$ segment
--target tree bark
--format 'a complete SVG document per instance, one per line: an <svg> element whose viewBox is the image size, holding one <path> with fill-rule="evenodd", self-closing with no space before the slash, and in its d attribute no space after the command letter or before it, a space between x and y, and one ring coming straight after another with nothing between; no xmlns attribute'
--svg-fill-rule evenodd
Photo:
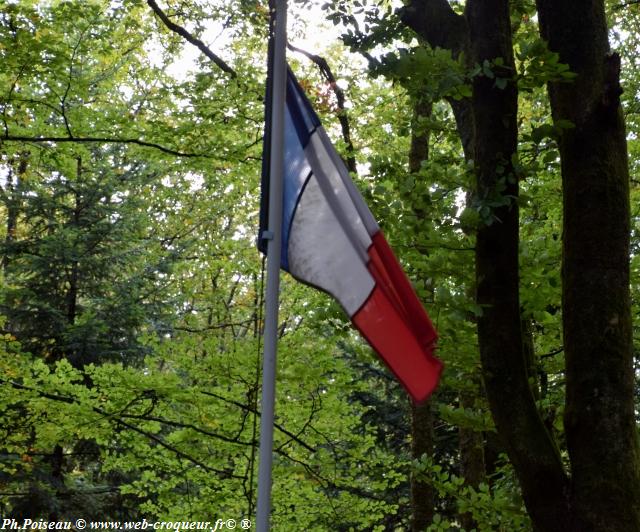
<svg viewBox="0 0 640 532"><path fill-rule="evenodd" d="M414 103L414 109L413 113L411 142L409 156L409 171L416 174L420 171L423 161L427 161L429 157L429 149L430 131L421 124L422 120L431 118L432 112L432 102L421 99Z"/></svg>
<svg viewBox="0 0 640 532"><path fill-rule="evenodd" d="M64 490L64 474L63 470L64 464L64 454L62 446L60 444L56 444L49 459L51 470L50 478L51 480L51 485L57 497L58 499ZM49 521L56 521L60 520L60 509L57 504L52 504L49 510L48 516Z"/></svg>
<svg viewBox="0 0 640 532"><path fill-rule="evenodd" d="M471 117L466 117L464 122L473 126L473 134L470 140L467 131L460 133L464 144L471 148L476 177L476 202L480 205L502 200L502 206L490 208L487 221L478 228L476 248L476 298L483 311L478 320L478 337L486 392L497 430L520 481L524 500L537 530L565 530L568 522L567 487L568 482L559 453L538 412L529 383L520 320L518 261L519 231L519 217L517 204L518 184L513 165L517 147L517 93L511 35L509 5L507 0L468 0L463 17L455 13L446 0L413 0L405 11L403 20L433 46L448 48L456 53L464 49L470 66L488 61L495 76L478 75L474 78L471 102ZM494 81L496 76L507 80L505 88L499 88ZM493 60L502 58L502 66L496 66Z"/></svg>
<svg viewBox="0 0 640 532"><path fill-rule="evenodd" d="M433 453L433 419L430 400L418 405L412 405L412 458L418 459L425 455L431 457ZM435 511L435 494L433 486L427 482L421 481L412 476L411 481L411 503L412 511L411 532L422 532L432 523Z"/></svg>
<svg viewBox="0 0 640 532"><path fill-rule="evenodd" d="M412 405L411 412L411 450L412 458L418 460L424 455L432 458L434 445L433 436L433 418L431 400L418 405ZM421 124L421 120L429 118L432 112L432 102L424 99L418 99L414 104L414 111L409 159L409 172L414 173L419 172L423 161L429 160L429 149L430 131ZM435 490L431 484L411 476L411 506L412 510L411 527L412 532L422 532L432 523L435 512ZM419 223L429 223L426 212L413 206L413 210Z"/></svg>
<svg viewBox="0 0 640 532"><path fill-rule="evenodd" d="M459 427L459 434L460 460L460 472L465 481L465 485L477 488L480 484L486 480L486 473L484 451L484 440L483 433L469 428ZM478 525L475 521L470 513L465 513L460 515L460 520L463 530L468 530L477 529ZM463 408L475 408L475 403L474 398L477 394L466 391L461 393L460 404Z"/></svg>
<svg viewBox="0 0 640 532"><path fill-rule="evenodd" d="M578 77L571 83L550 82L549 91L554 121L569 120L575 127L564 130L559 139L562 174L564 219L562 281L564 347L566 360L566 402L564 423L571 466L571 504L575 517L574 528L586 531L640 531L640 490L638 441L634 415L634 382L629 285L629 180L625 125L619 101L621 90L619 83L620 57L610 53L603 0L590 0L577 3L566 0L537 0L540 29L543 38Z"/></svg>
<svg viewBox="0 0 640 532"><path fill-rule="evenodd" d="M504 89L498 89L493 78L478 76L474 79L472 102L475 123L474 152L478 201L482 202L501 195L506 204L491 211L492 219L478 228L476 246L476 267L477 301L483 310L478 320L478 335L485 387L496 427L506 445L506 450L519 478L525 503L535 525L541 530L562 530L566 523L566 477L559 454L540 417L529 385L520 320L518 247L519 243L519 216L517 202L507 200L518 196L518 184L513 165L517 144L517 93L511 35L509 7L507 0L469 0L465 13L468 21L473 65L502 58L505 66L493 69L495 76L509 79Z"/></svg>

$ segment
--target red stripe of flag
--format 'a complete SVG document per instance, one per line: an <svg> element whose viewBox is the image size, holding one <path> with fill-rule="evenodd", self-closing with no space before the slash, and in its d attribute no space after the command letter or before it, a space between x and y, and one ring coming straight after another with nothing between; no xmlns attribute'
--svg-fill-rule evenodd
<svg viewBox="0 0 640 532"><path fill-rule="evenodd" d="M372 238L373 243L368 252L370 259L368 268L376 282L375 288L363 306L352 318L353 323L404 386L416 402L421 402L427 399L436 387L443 368L442 364L433 354L434 346L437 335L433 326L407 278L382 233L378 232Z"/></svg>

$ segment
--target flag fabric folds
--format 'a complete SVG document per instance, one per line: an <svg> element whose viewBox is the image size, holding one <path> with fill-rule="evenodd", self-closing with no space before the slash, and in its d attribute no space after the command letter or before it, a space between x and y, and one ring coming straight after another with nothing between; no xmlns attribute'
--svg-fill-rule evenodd
<svg viewBox="0 0 640 532"><path fill-rule="evenodd" d="M416 402L424 401L435 390L443 365L433 354L437 334L431 322L369 209L352 181L344 164L332 145L317 116L292 72L288 69L286 94L284 144L284 176L281 267L298 280L328 293L340 303L354 325L395 375ZM269 110L267 108L262 187L259 248L266 253L266 243L261 236L266 229L268 197Z"/></svg>

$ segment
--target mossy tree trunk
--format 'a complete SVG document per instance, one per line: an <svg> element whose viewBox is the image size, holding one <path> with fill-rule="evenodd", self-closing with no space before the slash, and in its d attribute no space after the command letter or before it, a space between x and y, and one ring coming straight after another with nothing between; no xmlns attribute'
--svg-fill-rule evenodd
<svg viewBox="0 0 640 532"><path fill-rule="evenodd" d="M517 148L517 95L508 0L468 1L463 15L456 14L446 0L413 0L405 10L403 20L431 45L450 49L455 54L464 51L470 66L489 62L495 77L479 76L474 78L469 118L457 121L459 126L466 124L474 128L470 135L467 129L459 131L463 144L470 147L475 166L476 181L475 202L480 207L501 198L501 206L483 210L485 218L477 232L476 255L476 298L484 311L477 321L479 342L486 393L498 432L520 481L526 506L537 530L564 530L569 520L567 498L568 481L556 446L541 419L529 384L520 319L518 250L519 242L519 218L517 202L518 184L513 165ZM496 76L507 81L502 86L496 85Z"/></svg>
<svg viewBox="0 0 640 532"><path fill-rule="evenodd" d="M509 6L508 0L468 0L465 11L469 32L471 64L490 64L495 78L477 75L473 82L472 106L475 126L474 145L474 159L476 167L476 200L484 219L477 231L476 252L476 271L477 303L484 309L478 319L478 338L486 392L495 423L521 484L525 504L537 528L545 530L559 530L567 523L566 488L567 480L558 451L538 412L529 383L520 316L518 251L519 245L519 216L517 202L511 199L518 197L518 180L513 165L517 148L517 98ZM489 210L483 208L483 203L504 203ZM502 89L495 81L499 78L507 81ZM503 65L494 62L500 57Z"/></svg>
<svg viewBox="0 0 640 532"><path fill-rule="evenodd" d="M640 486L637 430L634 419L634 384L629 283L629 179L625 127L619 97L622 91L619 83L620 57L610 52L603 1L537 0L542 37L578 77L571 83L550 83L549 92L554 121L570 121L573 127L563 130L559 140L562 172L564 220L562 282L566 383L565 430L571 466L571 506L576 516L575 528L587 531L640 531Z"/></svg>

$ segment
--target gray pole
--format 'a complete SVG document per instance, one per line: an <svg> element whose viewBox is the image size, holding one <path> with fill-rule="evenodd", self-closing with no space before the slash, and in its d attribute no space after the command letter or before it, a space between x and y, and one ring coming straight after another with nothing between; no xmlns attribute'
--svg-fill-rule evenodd
<svg viewBox="0 0 640 532"><path fill-rule="evenodd" d="M274 43L271 130L271 145L269 179L269 209L268 228L272 238L268 241L267 254L267 280L265 304L264 347L259 462L257 510L257 532L268 532L270 528L273 433L275 397L275 387L278 329L281 240L281 232L283 201L284 120L286 87L286 18L287 4L286 0L276 0L275 38Z"/></svg>

